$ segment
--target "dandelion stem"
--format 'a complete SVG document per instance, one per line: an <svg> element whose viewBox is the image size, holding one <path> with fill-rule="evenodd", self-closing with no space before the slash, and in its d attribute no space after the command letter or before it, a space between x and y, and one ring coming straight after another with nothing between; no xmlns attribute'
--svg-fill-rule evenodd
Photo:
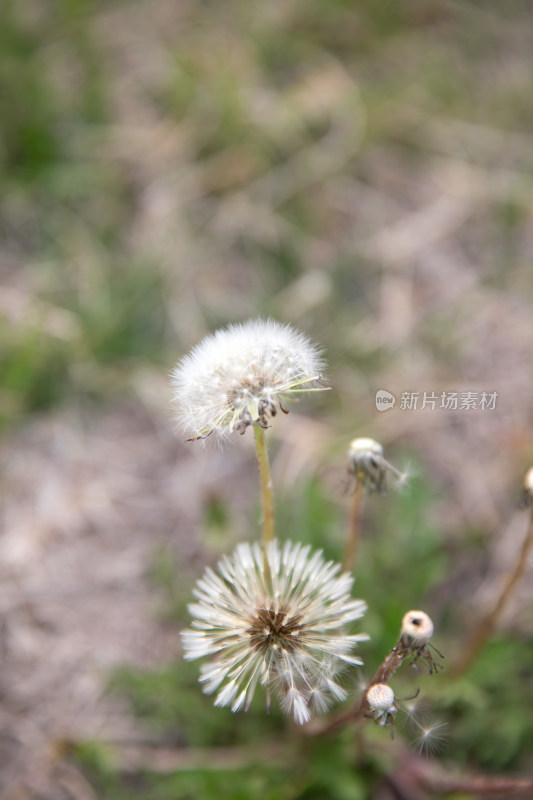
<svg viewBox="0 0 533 800"><path fill-rule="evenodd" d="M404 660L409 654L409 650L401 640L386 657L379 667L353 707L332 717L322 725L307 725L307 733L314 735L326 735L345 726L363 720L369 711L369 706L367 698L368 689L373 685L379 683L387 683L401 666Z"/></svg>
<svg viewBox="0 0 533 800"><path fill-rule="evenodd" d="M466 673L490 637L513 591L521 578L527 564L529 554L533 544L533 510L532 510L527 531L515 566L509 574L493 607L479 623L462 655L452 669L451 674L455 677Z"/></svg>
<svg viewBox="0 0 533 800"><path fill-rule="evenodd" d="M349 530L343 563L343 570L350 571L353 569L357 555L359 542L361 525L361 515L363 495L363 488L362 484L358 482L352 497L352 501L349 520Z"/></svg>
<svg viewBox="0 0 533 800"><path fill-rule="evenodd" d="M256 451L259 470L263 513L262 530L263 528L263 542L265 553L265 579L268 574L268 563L266 554L266 550L269 543L275 539L273 497L272 482L264 429L255 423L253 426L256 446Z"/></svg>

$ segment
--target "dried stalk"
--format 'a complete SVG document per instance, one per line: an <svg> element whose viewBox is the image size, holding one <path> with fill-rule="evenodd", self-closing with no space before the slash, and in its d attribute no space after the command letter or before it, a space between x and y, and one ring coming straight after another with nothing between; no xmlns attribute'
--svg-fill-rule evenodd
<svg viewBox="0 0 533 800"><path fill-rule="evenodd" d="M451 670L451 677L457 677L467 672L492 634L500 617L504 610L510 597L521 578L527 565L528 557L533 544L533 508L532 510L528 527L516 564L509 574L493 607L479 623L472 635L461 656Z"/></svg>
<svg viewBox="0 0 533 800"><path fill-rule="evenodd" d="M367 698L368 689L373 685L379 683L387 683L401 666L405 658L412 653L411 647L400 639L397 645L387 656L381 664L353 707L327 720L322 725L310 724L305 729L308 734L317 736L328 735L334 731L353 723L359 722L368 715L369 709Z"/></svg>

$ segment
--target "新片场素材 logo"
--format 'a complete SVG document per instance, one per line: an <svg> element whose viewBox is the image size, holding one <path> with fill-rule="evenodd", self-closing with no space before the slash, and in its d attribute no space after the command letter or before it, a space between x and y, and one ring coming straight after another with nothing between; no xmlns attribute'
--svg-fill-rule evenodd
<svg viewBox="0 0 533 800"><path fill-rule="evenodd" d="M375 403L376 407L378 411L386 411L392 409L396 402L396 398L391 392L381 389L376 392Z"/></svg>

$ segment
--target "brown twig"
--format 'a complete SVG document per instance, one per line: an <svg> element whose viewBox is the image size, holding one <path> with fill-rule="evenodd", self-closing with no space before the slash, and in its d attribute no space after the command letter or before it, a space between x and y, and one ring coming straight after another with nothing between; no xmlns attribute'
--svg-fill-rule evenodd
<svg viewBox="0 0 533 800"><path fill-rule="evenodd" d="M533 510L532 508L528 528L516 564L509 574L493 607L479 623L457 662L452 666L450 673L452 677L457 677L467 672L490 637L512 593L522 576L527 565L528 558L533 542Z"/></svg>
<svg viewBox="0 0 533 800"><path fill-rule="evenodd" d="M327 735L347 725L364 719L369 711L367 696L368 689L376 683L387 683L393 676L402 664L407 655L411 655L411 649L400 640L396 646L387 656L378 668L353 707L327 720L319 726L311 724L305 727L308 734L317 736Z"/></svg>
<svg viewBox="0 0 533 800"><path fill-rule="evenodd" d="M384 776L384 782L394 790L399 798L413 800L428 797L424 792L429 792L433 797L437 792L440 796L459 793L463 795L490 796L498 795L502 797L515 796L533 797L533 780L529 778L516 778L508 776L455 774L444 768L434 759L427 759L391 742L383 742L380 746L387 749L394 757L397 767L390 773Z"/></svg>
<svg viewBox="0 0 533 800"><path fill-rule="evenodd" d="M436 766L434 762L429 762L418 759L413 764L414 769L423 785L430 790L445 794L459 793L482 796L520 794L533 797L533 780L528 778L515 778L507 776L481 775L468 776L462 775L454 775L444 771Z"/></svg>

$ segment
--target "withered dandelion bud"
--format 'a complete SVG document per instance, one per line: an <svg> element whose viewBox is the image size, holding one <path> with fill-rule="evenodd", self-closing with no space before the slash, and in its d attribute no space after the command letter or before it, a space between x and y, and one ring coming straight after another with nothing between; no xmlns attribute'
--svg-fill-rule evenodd
<svg viewBox="0 0 533 800"><path fill-rule="evenodd" d="M426 661L430 674L436 673L442 666L435 662L429 648L431 648L442 658L442 654L434 648L431 644L430 640L434 632L434 626L430 617L424 611L416 610L411 610L405 614L403 618L400 638L398 646L406 655L415 655L412 664L416 667L416 663L420 657Z"/></svg>
<svg viewBox="0 0 533 800"><path fill-rule="evenodd" d="M526 473L524 477L523 483L522 502L525 507L533 507L533 467L531 467Z"/></svg>
<svg viewBox="0 0 533 800"><path fill-rule="evenodd" d="M405 613L402 621L401 636L404 642L413 648L419 648L425 646L431 638L434 632L434 626L432 620L425 612L416 610Z"/></svg>
<svg viewBox="0 0 533 800"><path fill-rule="evenodd" d="M394 724L395 717L398 710L395 705L395 698L393 690L387 684L381 683L376 683L369 687L366 695L366 699L371 713L376 722L381 727L389 726Z"/></svg>
<svg viewBox="0 0 533 800"><path fill-rule="evenodd" d="M407 476L399 471L384 458L382 445L370 438L362 437L351 440L347 456L347 469L349 474L354 476L357 486L362 486L370 493L376 491L383 495L386 491L387 485L387 475L391 474L399 484L404 483Z"/></svg>

